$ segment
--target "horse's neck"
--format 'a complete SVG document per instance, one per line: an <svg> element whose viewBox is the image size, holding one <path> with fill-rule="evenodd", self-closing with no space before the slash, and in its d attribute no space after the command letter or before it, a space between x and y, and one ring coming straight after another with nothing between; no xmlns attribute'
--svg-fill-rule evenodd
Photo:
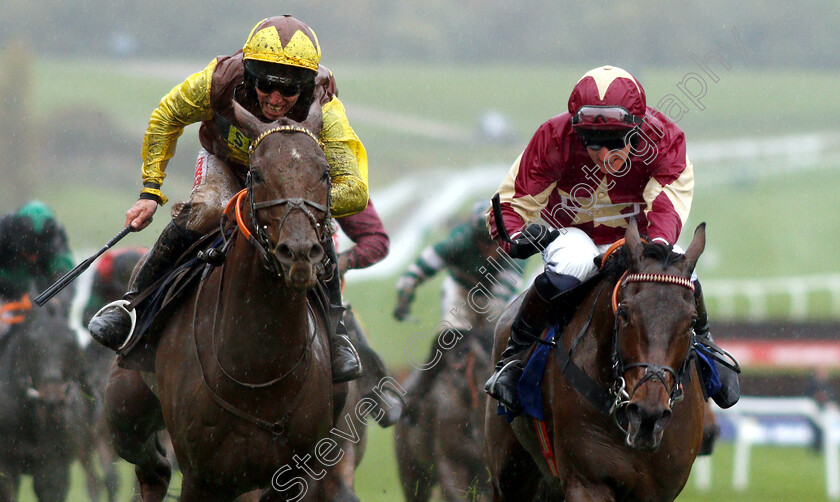
<svg viewBox="0 0 840 502"><path fill-rule="evenodd" d="M306 292L287 287L279 277L265 268L257 250L238 233L237 241L225 262L218 301L220 310L217 314L217 340L220 345L231 344L235 346L246 345L259 348L261 353L275 351L282 352L297 341L304 341L310 329Z"/></svg>
<svg viewBox="0 0 840 502"><path fill-rule="evenodd" d="M611 383L612 375L611 367L615 317L612 311L611 299L616 280L606 276L592 288L578 307L576 318L580 320L580 324L573 322L574 329L567 329L564 335L565 346L570 347L588 318L592 316L591 321L576 349L573 359L592 378L602 384Z"/></svg>

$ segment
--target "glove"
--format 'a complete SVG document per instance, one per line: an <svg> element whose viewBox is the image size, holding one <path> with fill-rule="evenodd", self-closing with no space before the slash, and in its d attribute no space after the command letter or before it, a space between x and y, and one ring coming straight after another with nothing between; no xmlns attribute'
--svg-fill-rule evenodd
<svg viewBox="0 0 840 502"><path fill-rule="evenodd" d="M397 301L397 305L393 313L394 318L400 321L404 321L408 316L410 312L410 306L414 299L414 295L413 292L405 291L399 291Z"/></svg>
<svg viewBox="0 0 840 502"><path fill-rule="evenodd" d="M559 236L560 232L555 229L550 230L546 227L539 224L530 224L525 229L511 244L509 255L514 258L521 259L525 259L545 249L545 247Z"/></svg>

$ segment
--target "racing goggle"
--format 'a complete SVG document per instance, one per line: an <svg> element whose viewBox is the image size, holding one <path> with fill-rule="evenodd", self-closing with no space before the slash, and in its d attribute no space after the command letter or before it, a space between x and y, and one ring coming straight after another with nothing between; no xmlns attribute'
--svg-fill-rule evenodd
<svg viewBox="0 0 840 502"><path fill-rule="evenodd" d="M246 64L245 70L250 80L254 82L255 87L262 93L269 94L276 91L285 97L291 97L300 94L302 87L301 82L284 77L265 73L259 74L253 71Z"/></svg>
<svg viewBox="0 0 840 502"><path fill-rule="evenodd" d="M255 87L261 92L266 94L270 94L276 91L285 97L291 97L300 94L302 86L299 82L291 82L281 78L274 77L274 76L265 75L263 76L254 78Z"/></svg>
<svg viewBox="0 0 840 502"><path fill-rule="evenodd" d="M637 117L630 113L626 108L619 106L611 106L587 105L580 108L572 118L571 123L574 128L608 129L612 128L629 129L637 126L643 122L642 117Z"/></svg>

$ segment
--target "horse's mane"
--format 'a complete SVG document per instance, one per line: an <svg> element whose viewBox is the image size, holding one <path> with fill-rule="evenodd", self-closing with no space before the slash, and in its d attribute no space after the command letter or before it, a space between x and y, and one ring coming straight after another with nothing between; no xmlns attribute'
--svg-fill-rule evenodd
<svg viewBox="0 0 840 502"><path fill-rule="evenodd" d="M656 259L660 261L664 269L677 263L683 259L684 255L673 251L673 246L660 243L654 243L652 244L643 244L643 257L647 257Z"/></svg>
<svg viewBox="0 0 840 502"><path fill-rule="evenodd" d="M684 255L673 251L673 246L660 243L652 243L654 244L642 243L643 249L642 254L643 258L651 258L660 262L663 270L679 262L684 259ZM616 279L628 269L629 263L627 252L625 247L621 247L609 257L610 258L600 274L611 279Z"/></svg>

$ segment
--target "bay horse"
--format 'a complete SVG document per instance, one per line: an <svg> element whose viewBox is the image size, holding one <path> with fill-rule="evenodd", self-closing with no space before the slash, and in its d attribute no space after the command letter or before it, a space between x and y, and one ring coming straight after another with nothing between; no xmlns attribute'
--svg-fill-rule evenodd
<svg viewBox="0 0 840 502"><path fill-rule="evenodd" d="M482 449L484 442L484 410L488 397L482 390L482 386L492 372L490 357L493 341L492 326L488 324L476 326L465 334L456 347L445 352L438 364L445 365L436 372L434 384L425 396L415 396L423 401L409 404L415 407L415 420L412 424L404 417L396 424L395 443L401 485L406 502L426 502L431 499L434 486L440 486L442 499L451 502L469 500L474 502L489 500L490 488ZM417 369L409 381L416 381L416 373L424 370Z"/></svg>
<svg viewBox="0 0 840 502"><path fill-rule="evenodd" d="M589 288L572 319L548 355L541 391L544 407L544 422L520 415L509 422L497 413L497 401L487 400L485 450L496 502L534 500L539 489L542 497L569 502L673 501L684 487L701 443L704 401L700 377L690 353L696 310L690 276L705 245L705 224L699 225L685 255L674 253L664 246L643 244L634 219L630 221L623 246L597 277L586 283ZM497 361L507 342L511 325L522 298L511 305L498 321L493 359Z"/></svg>
<svg viewBox="0 0 840 502"><path fill-rule="evenodd" d="M260 500L322 500L321 461L334 460L341 452L325 442L348 389L346 384L332 386L327 319L310 304L309 294L324 270L325 243L331 236L329 217L330 169L318 138L321 120L319 111L300 124L284 118L266 125L234 102L233 121L251 140L250 167L246 187L228 206L238 221L225 259L219 267L209 268L198 286L183 293L183 301L173 308L159 332L154 374L114 367L106 390L106 409L116 448L121 457L134 464L143 501L161 501L166 495L171 470L154 432L164 427L168 429L183 477L181 497L182 502L228 500L261 487L265 489Z"/></svg>

